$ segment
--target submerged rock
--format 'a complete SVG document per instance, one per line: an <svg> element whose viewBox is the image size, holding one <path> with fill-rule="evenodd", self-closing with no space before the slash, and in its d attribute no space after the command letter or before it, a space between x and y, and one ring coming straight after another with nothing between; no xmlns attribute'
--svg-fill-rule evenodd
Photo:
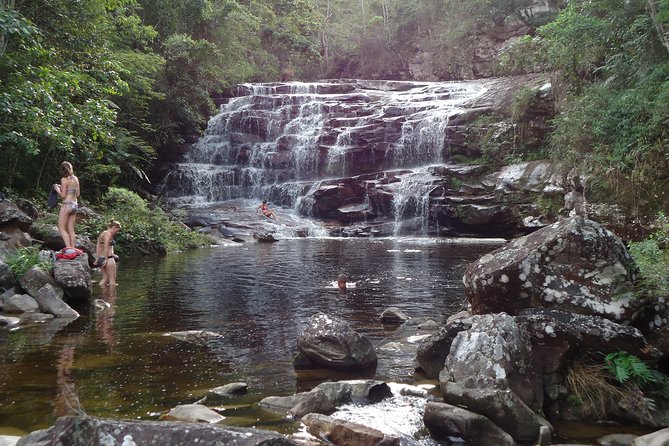
<svg viewBox="0 0 669 446"><path fill-rule="evenodd" d="M218 333L213 332L204 330L188 330L190 331L171 332L165 333L165 336L170 336L185 342L189 342L197 344L203 345L212 340L219 339L223 338L224 336Z"/></svg>
<svg viewBox="0 0 669 446"><path fill-rule="evenodd" d="M170 410L167 414L162 417L162 419L175 421L196 422L216 423L225 419L225 417L201 404L186 404L177 406Z"/></svg>

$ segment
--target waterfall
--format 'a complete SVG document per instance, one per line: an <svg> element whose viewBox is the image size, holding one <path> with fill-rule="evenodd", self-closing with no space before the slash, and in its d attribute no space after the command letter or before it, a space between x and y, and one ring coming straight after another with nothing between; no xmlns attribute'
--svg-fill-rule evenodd
<svg viewBox="0 0 669 446"><path fill-rule="evenodd" d="M330 216L342 215L342 219L361 219L376 206L366 192L375 186L365 183L383 177L386 170L412 169L413 175L404 176L400 182L385 189L393 195L391 208L397 231L402 231L402 220L421 221L419 231L426 232L429 213L429 192L435 187L425 180L425 166L447 163L449 158L448 128L453 117L461 113L486 90L485 84L477 81L439 83L341 80L337 81L302 83L243 84L237 87L239 95L221 106L220 113L210 119L204 136L188 150L182 162L174 164L160 184L158 191L175 204L205 205L234 199L270 199L275 205L291 208L303 215L317 217L325 205L339 206L340 211L328 210ZM350 187L341 196L318 190L323 188Z"/></svg>
<svg viewBox="0 0 669 446"><path fill-rule="evenodd" d="M414 234L427 235L430 209L430 198L429 193L433 190L435 186L432 182L437 179L428 172L429 167L406 175L402 176L401 181L396 184L393 196L392 204L394 219L394 226L393 235L400 235L406 232L410 232Z"/></svg>

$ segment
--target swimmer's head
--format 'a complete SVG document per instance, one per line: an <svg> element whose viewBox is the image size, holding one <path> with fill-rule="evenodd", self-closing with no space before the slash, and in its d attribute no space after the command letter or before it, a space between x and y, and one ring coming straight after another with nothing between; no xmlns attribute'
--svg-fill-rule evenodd
<svg viewBox="0 0 669 446"><path fill-rule="evenodd" d="M347 276L343 274L340 274L337 278L337 284L339 289L345 289L346 287L347 280Z"/></svg>

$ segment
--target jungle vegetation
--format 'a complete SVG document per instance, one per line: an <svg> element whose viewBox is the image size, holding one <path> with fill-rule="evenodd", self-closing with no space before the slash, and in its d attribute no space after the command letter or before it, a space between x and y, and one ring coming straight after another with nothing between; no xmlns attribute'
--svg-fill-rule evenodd
<svg viewBox="0 0 669 446"><path fill-rule="evenodd" d="M550 0L539 2L525 0L225 0L0 0L0 189L29 196L44 195L57 175L57 165L64 160L72 161L85 188L83 198L96 203L112 185L142 191L149 186L148 169L157 157L170 158L200 135L215 107L215 99L228 93L237 83L249 81L304 80L343 77L407 79L418 61L434 80L473 78L486 74L505 75L538 72L551 73L558 94L557 111L544 151L563 162L589 171L607 196L627 195L630 200L655 202L657 207L666 207L669 178L669 0ZM480 68L481 41L505 41L491 59L488 72ZM499 34L512 23L518 32L511 38Z"/></svg>

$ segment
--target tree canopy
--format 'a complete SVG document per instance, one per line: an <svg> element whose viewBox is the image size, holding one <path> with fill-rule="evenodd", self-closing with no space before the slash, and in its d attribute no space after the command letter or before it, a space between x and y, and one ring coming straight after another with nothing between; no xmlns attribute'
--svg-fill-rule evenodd
<svg viewBox="0 0 669 446"><path fill-rule="evenodd" d="M46 192L60 161L71 160L87 185L88 199L96 199L114 183L135 188L147 182L146 170L157 156L171 157L201 134L209 116L215 112L213 97L222 95L235 84L250 81L303 80L344 77L408 79L415 77L444 80L539 72L551 72L560 93L558 114L552 125L548 151L562 162L605 174L600 176L610 189L620 182L651 184L659 194L669 171L667 141L669 110L669 0L548 1L514 0L237 0L0 0L0 140L3 162L0 166L0 188Z"/></svg>

